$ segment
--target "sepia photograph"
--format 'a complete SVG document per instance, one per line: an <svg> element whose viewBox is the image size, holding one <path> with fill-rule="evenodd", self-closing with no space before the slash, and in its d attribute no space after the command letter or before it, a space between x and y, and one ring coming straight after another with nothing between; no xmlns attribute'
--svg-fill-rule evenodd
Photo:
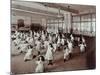
<svg viewBox="0 0 100 75"><path fill-rule="evenodd" d="M71 71L88 70L92 70L96 69L96 6L94 5L89 5L60 3L42 2L18 0L11 0L11 36L10 34L11 40L10 39L11 45L11 71L12 75L23 74L28 74L43 73L56 72Z"/></svg>

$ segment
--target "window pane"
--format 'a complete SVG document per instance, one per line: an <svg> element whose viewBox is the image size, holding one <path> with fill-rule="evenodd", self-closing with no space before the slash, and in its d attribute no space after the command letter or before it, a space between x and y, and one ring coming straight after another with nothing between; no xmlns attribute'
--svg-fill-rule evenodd
<svg viewBox="0 0 100 75"><path fill-rule="evenodd" d="M83 15L85 16L81 16L81 21L91 21L91 15Z"/></svg>
<svg viewBox="0 0 100 75"><path fill-rule="evenodd" d="M96 30L95 31L96 27L96 22L92 22L92 28L94 33Z"/></svg>
<svg viewBox="0 0 100 75"><path fill-rule="evenodd" d="M92 17L92 21L96 21L96 14L93 14Z"/></svg>
<svg viewBox="0 0 100 75"><path fill-rule="evenodd" d="M73 19L73 21L80 21L80 17L79 16L75 16L71 19Z"/></svg>

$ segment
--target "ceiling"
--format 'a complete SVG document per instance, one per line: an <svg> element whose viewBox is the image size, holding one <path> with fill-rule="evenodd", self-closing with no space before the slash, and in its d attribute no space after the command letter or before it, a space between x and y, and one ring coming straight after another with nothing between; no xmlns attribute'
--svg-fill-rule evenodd
<svg viewBox="0 0 100 75"><path fill-rule="evenodd" d="M69 6L74 9L79 11L80 15L82 13L86 13L90 12L91 13L95 13L96 11L96 6L90 5L82 5L70 4L60 4L66 7Z"/></svg>
<svg viewBox="0 0 100 75"><path fill-rule="evenodd" d="M56 18L58 14L60 8L60 15L63 15L65 13L80 14L89 13L95 13L96 11L96 6L88 5L82 5L68 4L62 4L58 3L60 4L56 3L58 4L54 3L47 3L39 2L35 2L31 1L33 2L29 1L12 1L12 7L11 8L13 13L17 14L18 15L23 15L32 16L41 17L42 18L43 17L48 18L52 18L50 17ZM78 11L78 13L75 13L75 11Z"/></svg>

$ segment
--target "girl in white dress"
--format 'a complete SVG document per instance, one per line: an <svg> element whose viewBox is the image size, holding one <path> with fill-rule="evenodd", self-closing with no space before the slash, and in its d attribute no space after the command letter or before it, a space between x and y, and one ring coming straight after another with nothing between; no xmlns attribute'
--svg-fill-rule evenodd
<svg viewBox="0 0 100 75"><path fill-rule="evenodd" d="M49 42L52 43L52 38L50 34L49 35Z"/></svg>
<svg viewBox="0 0 100 75"><path fill-rule="evenodd" d="M16 38L14 41L15 46L16 46L20 45L21 41L21 39L20 38Z"/></svg>
<svg viewBox="0 0 100 75"><path fill-rule="evenodd" d="M79 45L80 49L81 54L82 53L86 51L85 50L86 44L83 43Z"/></svg>
<svg viewBox="0 0 100 75"><path fill-rule="evenodd" d="M53 49L54 47L53 51L54 53L57 49L57 44L55 43L53 43Z"/></svg>
<svg viewBox="0 0 100 75"><path fill-rule="evenodd" d="M74 40L74 38L72 34L70 36L72 43Z"/></svg>
<svg viewBox="0 0 100 75"><path fill-rule="evenodd" d="M28 45L30 44L27 43L21 43L18 47L21 53L23 52L26 53L28 49Z"/></svg>
<svg viewBox="0 0 100 75"><path fill-rule="evenodd" d="M46 35L42 34L42 41L45 41L45 36Z"/></svg>
<svg viewBox="0 0 100 75"><path fill-rule="evenodd" d="M33 34L34 32L34 36L36 36L36 32L34 30Z"/></svg>
<svg viewBox="0 0 100 75"><path fill-rule="evenodd" d="M57 39L58 35L56 32L56 37Z"/></svg>
<svg viewBox="0 0 100 75"><path fill-rule="evenodd" d="M69 60L69 51L68 47L65 47L64 50L64 62L67 60Z"/></svg>
<svg viewBox="0 0 100 75"><path fill-rule="evenodd" d="M52 61L53 59L53 47L50 43L49 45L45 56L45 59L49 62L48 65L53 65Z"/></svg>
<svg viewBox="0 0 100 75"><path fill-rule="evenodd" d="M64 46L65 42L64 38L62 38L61 41L62 46Z"/></svg>
<svg viewBox="0 0 100 75"><path fill-rule="evenodd" d="M49 42L50 41L46 40L44 42L44 48L47 49L49 44Z"/></svg>
<svg viewBox="0 0 100 75"><path fill-rule="evenodd" d="M16 38L16 34L14 32L11 36L11 38Z"/></svg>
<svg viewBox="0 0 100 75"><path fill-rule="evenodd" d="M67 41L69 50L70 57L72 57L73 45L71 41Z"/></svg>
<svg viewBox="0 0 100 75"><path fill-rule="evenodd" d="M85 39L86 38L82 37L82 43L86 44L85 43Z"/></svg>
<svg viewBox="0 0 100 75"><path fill-rule="evenodd" d="M40 55L41 43L39 39L38 40L37 39L35 43L36 45L36 49L38 53L38 55Z"/></svg>
<svg viewBox="0 0 100 75"><path fill-rule="evenodd" d="M34 41L32 37L31 36L28 42L30 45L34 46Z"/></svg>
<svg viewBox="0 0 100 75"><path fill-rule="evenodd" d="M62 36L63 39L65 37L63 33Z"/></svg>
<svg viewBox="0 0 100 75"><path fill-rule="evenodd" d="M30 31L30 37L33 37L33 34L31 30Z"/></svg>
<svg viewBox="0 0 100 75"><path fill-rule="evenodd" d="M58 37L57 46L60 47L61 41L60 37Z"/></svg>
<svg viewBox="0 0 100 75"><path fill-rule="evenodd" d="M14 43L14 41L11 41L11 55L16 55L20 54L20 50L18 50Z"/></svg>
<svg viewBox="0 0 100 75"><path fill-rule="evenodd" d="M38 31L36 34L39 39L40 35Z"/></svg>
<svg viewBox="0 0 100 75"><path fill-rule="evenodd" d="M80 43L80 37L77 38L78 44L79 46Z"/></svg>
<svg viewBox="0 0 100 75"><path fill-rule="evenodd" d="M31 45L29 45L29 48L26 54L25 53L24 61L32 60L33 56L33 50Z"/></svg>
<svg viewBox="0 0 100 75"><path fill-rule="evenodd" d="M31 36L27 36L26 40L29 44L30 37Z"/></svg>
<svg viewBox="0 0 100 75"><path fill-rule="evenodd" d="M36 66L35 72L42 73L40 72L44 72L45 67L44 66L44 57L42 56L40 56L38 60L37 62L36 60L37 68Z"/></svg>

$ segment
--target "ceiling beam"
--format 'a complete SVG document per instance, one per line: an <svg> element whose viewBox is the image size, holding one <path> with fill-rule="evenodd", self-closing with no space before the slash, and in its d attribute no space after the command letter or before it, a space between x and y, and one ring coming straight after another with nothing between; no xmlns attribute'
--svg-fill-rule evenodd
<svg viewBox="0 0 100 75"><path fill-rule="evenodd" d="M13 11L17 11L26 12L27 13L40 15L44 17L45 16L56 18L57 18L57 14L56 16L54 15L48 14L37 12L30 11L21 9L13 8L10 9ZM24 15L24 14L23 13L23 15Z"/></svg>
<svg viewBox="0 0 100 75"><path fill-rule="evenodd" d="M60 9L65 11L70 12L77 14L79 14L79 11L71 8L69 6L67 7L63 6L59 4L53 3L39 3L47 7L55 8Z"/></svg>

